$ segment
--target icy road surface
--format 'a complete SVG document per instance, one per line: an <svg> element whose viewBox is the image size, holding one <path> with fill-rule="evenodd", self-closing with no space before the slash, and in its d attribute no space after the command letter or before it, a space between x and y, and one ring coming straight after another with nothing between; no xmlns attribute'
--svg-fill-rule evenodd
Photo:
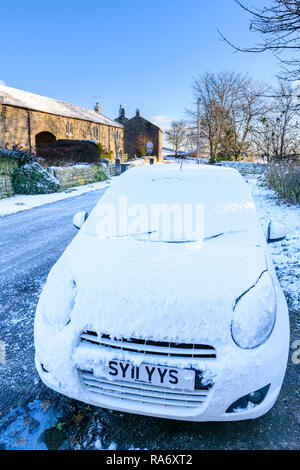
<svg viewBox="0 0 300 470"><path fill-rule="evenodd" d="M0 219L0 341L6 341L7 364L0 366L0 449L44 449L48 448L73 449L277 449L300 449L300 366L293 363L290 356L287 374L282 392L274 408L267 415L254 421L230 423L184 423L120 413L91 407L71 400L46 389L39 380L34 364L33 333L33 320L36 304L43 284L50 269L76 233L72 225L72 215L81 209L90 211L104 192L100 190L6 217ZM299 240L300 210L277 202L272 192L259 187L254 176L250 176L248 180L263 226L272 218L287 224L289 232L287 240L270 246L280 281L287 295L290 308L292 342L300 338L299 317L299 262L300 244Z"/></svg>

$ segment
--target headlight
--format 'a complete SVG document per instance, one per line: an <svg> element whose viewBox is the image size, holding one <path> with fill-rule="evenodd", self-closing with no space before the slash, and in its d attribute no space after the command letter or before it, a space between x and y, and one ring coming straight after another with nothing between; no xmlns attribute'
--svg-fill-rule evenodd
<svg viewBox="0 0 300 470"><path fill-rule="evenodd" d="M67 325L70 320L70 316L73 308L77 291L76 288L76 284L70 272L65 263L60 260L51 270L41 295L40 298L37 309L37 315L42 314L43 321L48 327L52 327L58 330L62 330Z"/></svg>
<svg viewBox="0 0 300 470"><path fill-rule="evenodd" d="M237 303L234 312L234 318L231 325L231 331L233 339L238 346L245 349L252 349L257 347L264 343L270 335L273 329L276 317L276 293L274 288L272 279L268 272L264 272L260 278L257 284L241 297Z"/></svg>

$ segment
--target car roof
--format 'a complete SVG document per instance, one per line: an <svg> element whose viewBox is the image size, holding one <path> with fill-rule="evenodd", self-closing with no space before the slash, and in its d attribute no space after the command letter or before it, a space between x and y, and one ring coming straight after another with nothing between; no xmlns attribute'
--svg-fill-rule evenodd
<svg viewBox="0 0 300 470"><path fill-rule="evenodd" d="M88 220L86 229L91 233L96 233L98 218L103 212L104 205L113 206L118 214L125 214L131 208L135 210L140 207L147 210L149 214L154 206L166 206L171 207L176 204L183 208L187 206L201 206L204 212L205 236L209 237L219 233L233 231L248 231L257 226L258 219L252 197L243 177L236 170L208 165L187 165L181 169L179 164L157 164L130 169L118 178L113 179L110 188L101 199Z"/></svg>
<svg viewBox="0 0 300 470"><path fill-rule="evenodd" d="M169 163L167 164L161 163L154 165L149 165L137 166L122 174L122 178L131 179L137 177L139 180L144 179L148 180L150 176L158 176L159 178L168 179L174 177L178 178L179 174L181 179L188 179L192 177L195 178L207 178L214 177L218 178L239 177L240 175L238 171L234 169L226 167L211 165L206 165L188 164L183 161L183 164L173 163Z"/></svg>

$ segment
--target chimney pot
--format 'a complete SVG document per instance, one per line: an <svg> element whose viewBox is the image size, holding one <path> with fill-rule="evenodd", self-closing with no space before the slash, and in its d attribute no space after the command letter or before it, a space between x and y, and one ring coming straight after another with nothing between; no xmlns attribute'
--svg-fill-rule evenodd
<svg viewBox="0 0 300 470"><path fill-rule="evenodd" d="M121 104L120 106L119 113L119 117L121 118L125 118L125 106L124 108Z"/></svg>
<svg viewBox="0 0 300 470"><path fill-rule="evenodd" d="M94 109L94 111L100 114L101 114L101 107L99 103L100 102L96 102Z"/></svg>

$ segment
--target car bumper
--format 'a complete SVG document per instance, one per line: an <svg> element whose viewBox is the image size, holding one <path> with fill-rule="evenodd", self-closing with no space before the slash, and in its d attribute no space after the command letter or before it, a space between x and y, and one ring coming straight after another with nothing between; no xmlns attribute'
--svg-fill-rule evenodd
<svg viewBox="0 0 300 470"><path fill-rule="evenodd" d="M74 354L68 346L66 338L73 335L65 336L66 349L63 363L59 364L51 363L51 352L46 358L46 365L42 367L46 349L36 351L36 366L41 379L47 386L60 393L89 404L119 411L164 418L193 421L234 421L258 418L268 412L274 404L280 392L286 368L289 344L289 325L287 308L284 296L280 294L276 322L272 333L268 340L261 346L252 350L244 350L235 345L233 341L228 345L214 345L217 351L217 359L208 361L197 360L197 370L204 371L207 377L211 377L211 385L207 390L201 404L196 406L184 406L184 399L179 406L170 406L169 402L162 403L161 399L150 400L140 395L135 400L129 399L127 393L121 393L117 396L113 393L104 395L91 391L84 381L82 374L82 369L92 373L88 357L85 366L83 358L85 353L83 346L79 343ZM254 406L250 403L248 407L237 409L230 413L226 412L231 405L242 397L262 388L270 384L268 392L262 402ZM106 351L102 358L101 352L98 348L96 361L98 365L114 358L115 354ZM178 367L178 362L174 359L168 358L167 366ZM153 363L162 364L156 357L148 359ZM161 398L166 389L162 389ZM89 354L94 354L92 347ZM128 356L122 359L131 360ZM69 324L65 329L73 327ZM120 391L124 391L124 387L120 387Z"/></svg>

